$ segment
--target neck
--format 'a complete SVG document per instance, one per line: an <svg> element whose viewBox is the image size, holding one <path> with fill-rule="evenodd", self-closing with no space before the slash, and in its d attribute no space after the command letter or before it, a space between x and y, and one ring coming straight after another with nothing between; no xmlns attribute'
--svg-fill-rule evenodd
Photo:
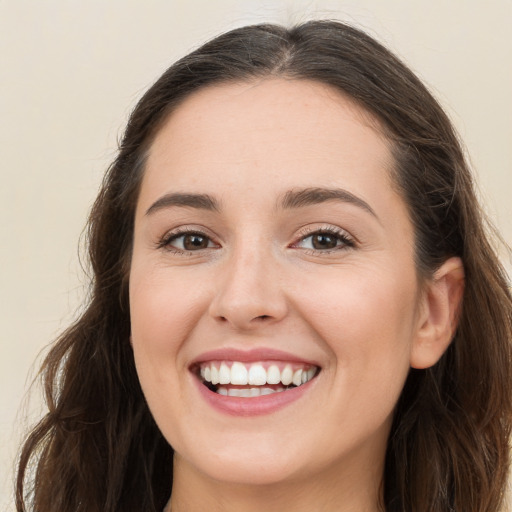
<svg viewBox="0 0 512 512"><path fill-rule="evenodd" d="M380 512L379 502L382 467L379 463L355 472L353 468L340 474L339 467L329 469L314 477L291 479L287 482L259 485L225 482L210 477L200 472L176 456L175 460L172 498L164 512L182 512L194 512L198 511L221 512L280 512L284 510L292 510L296 512L309 512L313 510L321 510L325 512Z"/></svg>

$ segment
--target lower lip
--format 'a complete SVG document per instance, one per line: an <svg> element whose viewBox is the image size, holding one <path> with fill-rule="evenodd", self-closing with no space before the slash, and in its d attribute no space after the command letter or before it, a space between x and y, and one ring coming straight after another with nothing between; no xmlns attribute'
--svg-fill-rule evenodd
<svg viewBox="0 0 512 512"><path fill-rule="evenodd" d="M304 394L308 392L316 378L300 386L280 392L249 398L225 396L212 391L194 376L194 379L203 398L215 409L223 413L235 416L254 416L268 414L275 412L283 408L301 398Z"/></svg>

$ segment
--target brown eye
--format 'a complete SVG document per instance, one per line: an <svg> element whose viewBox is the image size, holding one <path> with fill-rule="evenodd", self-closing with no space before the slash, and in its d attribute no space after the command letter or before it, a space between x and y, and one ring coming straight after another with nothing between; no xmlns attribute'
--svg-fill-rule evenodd
<svg viewBox="0 0 512 512"><path fill-rule="evenodd" d="M337 246L339 241L339 237L329 234L323 233L319 233L311 236L311 241L312 247L317 250L333 249Z"/></svg>
<svg viewBox="0 0 512 512"><path fill-rule="evenodd" d="M183 236L183 248L190 251L202 249L207 248L209 244L209 240L206 236L199 234L188 234Z"/></svg>
<svg viewBox="0 0 512 512"><path fill-rule="evenodd" d="M179 252L184 252L199 251L205 249L216 247L216 246L208 236L199 232L185 232L187 233L176 234L169 236L160 243L160 247Z"/></svg>
<svg viewBox="0 0 512 512"><path fill-rule="evenodd" d="M299 242L295 244L295 247L312 251L323 252L336 251L354 247L354 241L343 231L318 230L302 238Z"/></svg>

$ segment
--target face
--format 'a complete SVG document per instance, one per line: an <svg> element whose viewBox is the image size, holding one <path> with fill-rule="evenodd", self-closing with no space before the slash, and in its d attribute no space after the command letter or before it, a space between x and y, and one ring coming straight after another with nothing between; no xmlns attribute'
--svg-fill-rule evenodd
<svg viewBox="0 0 512 512"><path fill-rule="evenodd" d="M413 257L413 231L405 205L392 186L389 172L393 165L390 150L375 121L337 92L314 82L270 79L258 82L215 86L199 91L182 103L162 128L151 146L136 212L133 254L130 276L130 300L133 350L140 382L154 418L176 453L176 465L218 480L242 483L296 482L331 473L351 477L381 469L393 411L409 370L411 349L418 329L420 295Z"/></svg>

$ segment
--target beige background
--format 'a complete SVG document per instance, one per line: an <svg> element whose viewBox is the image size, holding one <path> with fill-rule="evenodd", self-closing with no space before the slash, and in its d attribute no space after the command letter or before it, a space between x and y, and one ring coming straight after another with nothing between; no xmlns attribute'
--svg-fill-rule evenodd
<svg viewBox="0 0 512 512"><path fill-rule="evenodd" d="M116 143L130 109L143 91L173 60L225 29L253 22L272 21L291 23L318 16L342 19L363 27L401 55L431 87L452 117L468 147L488 210L508 241L512 242L512 63L512 0L432 0L428 2L409 0L312 1L200 0L179 1L150 0L56 1L0 0L0 302L1 335L0 372L0 510L12 510L10 469L27 415L33 419L41 408L37 397L20 410L22 400L36 371L33 364L39 353L73 317L87 286L77 256L80 233L103 172L115 153ZM504 258L509 271L512 267L509 256Z"/></svg>

